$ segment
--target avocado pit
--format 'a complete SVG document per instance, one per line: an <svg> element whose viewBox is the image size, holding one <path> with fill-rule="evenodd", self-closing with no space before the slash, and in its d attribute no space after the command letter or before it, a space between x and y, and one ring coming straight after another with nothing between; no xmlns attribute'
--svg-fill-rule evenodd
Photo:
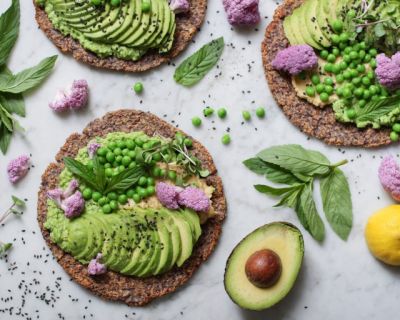
<svg viewBox="0 0 400 320"><path fill-rule="evenodd" d="M251 283L257 287L262 288L268 288L272 286L277 282L280 277L282 269L281 261L279 256L273 251L269 249L264 249L254 252L248 259L245 266L245 272L248 279Z"/></svg>

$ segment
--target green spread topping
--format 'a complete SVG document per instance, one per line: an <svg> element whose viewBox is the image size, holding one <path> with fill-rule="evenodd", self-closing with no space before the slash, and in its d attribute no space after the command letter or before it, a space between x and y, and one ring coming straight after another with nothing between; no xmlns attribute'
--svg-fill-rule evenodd
<svg viewBox="0 0 400 320"><path fill-rule="evenodd" d="M76 40L86 49L93 52L100 57L114 56L123 59L137 61L150 49L156 49L160 53L166 53L171 49L174 39L175 25L175 15L169 7L167 0L153 0L143 7L142 0L126 0L117 2L105 1L95 5L90 0L46 0L44 6L46 12L54 27L59 30L62 34L70 36Z"/></svg>

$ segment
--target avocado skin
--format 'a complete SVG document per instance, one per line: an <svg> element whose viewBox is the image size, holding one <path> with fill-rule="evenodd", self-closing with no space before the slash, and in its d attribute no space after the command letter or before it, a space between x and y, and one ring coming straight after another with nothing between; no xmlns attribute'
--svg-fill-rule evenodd
<svg viewBox="0 0 400 320"><path fill-rule="evenodd" d="M79 42L83 48L92 52L101 58L113 56L121 59L137 61L149 50L155 49L160 53L167 53L172 48L176 26L175 15L169 7L167 0L152 0L152 6L151 11L143 14L140 0L133 0L121 1L120 6L112 7L108 1L102 6L76 5L75 0L47 0L45 4L45 10L55 29L59 30L64 36L70 36Z"/></svg>
<svg viewBox="0 0 400 320"><path fill-rule="evenodd" d="M294 225L287 222L275 222L261 226L250 233L238 243L232 251L227 260L224 276L224 287L227 294L235 304L244 309L255 311L261 311L269 308L280 302L291 290L297 278L299 272L301 268L304 256L304 239L299 229ZM235 252L251 239L254 235L268 232L269 228L280 228L296 234L295 242L296 240L298 247L297 251L296 249L297 266L294 271L295 273L293 282L289 284L287 292L271 303L267 303L263 305L256 306L248 304L246 301L235 298L230 291L229 284L232 281L236 281L236 277L229 278L228 274L231 263L234 258ZM245 267L241 271L246 279L247 282L252 285L245 275ZM282 269L288 267L282 262ZM242 258L243 264L244 265L246 260ZM282 252L276 251L279 256ZM253 252L249 252L249 257Z"/></svg>

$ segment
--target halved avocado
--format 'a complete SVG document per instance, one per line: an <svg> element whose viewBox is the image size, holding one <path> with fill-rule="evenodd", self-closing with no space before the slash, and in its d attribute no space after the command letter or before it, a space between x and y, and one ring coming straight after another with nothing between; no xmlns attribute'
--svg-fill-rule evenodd
<svg viewBox="0 0 400 320"><path fill-rule="evenodd" d="M233 301L241 307L246 309L255 310L262 310L271 307L283 299L289 292L293 286L300 270L302 263L304 252L304 246L302 234L296 227L290 224L282 222L277 222L265 225L257 229L244 238L233 250L227 262L224 279L225 290ZM281 268L276 281L271 286L265 287L261 287L254 284L249 279L247 272L247 264L250 257L259 252L265 250L272 251L279 257Z"/></svg>

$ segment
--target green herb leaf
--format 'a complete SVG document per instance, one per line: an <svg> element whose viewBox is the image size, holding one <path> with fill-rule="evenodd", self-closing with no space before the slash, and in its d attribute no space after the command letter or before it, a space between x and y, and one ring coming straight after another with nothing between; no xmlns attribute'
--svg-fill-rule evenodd
<svg viewBox="0 0 400 320"><path fill-rule="evenodd" d="M280 146L275 146L261 151L257 156L264 161L268 163L271 163L294 173L298 173L311 176L318 175L326 175L330 170L331 164L327 158L319 152L307 150L299 145L284 145Z"/></svg>
<svg viewBox="0 0 400 320"><path fill-rule="evenodd" d="M9 251L12 247L12 243L0 243L0 257L3 257L7 251Z"/></svg>
<svg viewBox="0 0 400 320"><path fill-rule="evenodd" d="M222 54L224 46L224 39L221 37L205 45L199 50L182 62L182 64L175 70L174 78L176 82L185 86L191 86L195 84L201 80L213 66L217 63L219 59Z"/></svg>
<svg viewBox="0 0 400 320"><path fill-rule="evenodd" d="M12 132L8 130L4 124L0 122L0 149L4 155L7 151L10 143L11 142Z"/></svg>
<svg viewBox="0 0 400 320"><path fill-rule="evenodd" d="M282 188L275 188L270 186L264 185L254 185L254 188L258 191L265 194L275 196L280 196L288 192L299 189L303 186L300 185L297 185L292 187Z"/></svg>
<svg viewBox="0 0 400 320"><path fill-rule="evenodd" d="M10 114L14 113L24 118L26 114L25 109L25 105L24 100L22 94L1 93L0 96L0 103ZM0 68L0 75L2 74L6 76L12 76L12 72L5 66L4 66Z"/></svg>
<svg viewBox="0 0 400 320"><path fill-rule="evenodd" d="M394 110L400 107L400 95L396 95L384 98L375 101L370 101L363 109L359 109L357 113L355 120L356 123L362 122L373 121L383 116L387 115Z"/></svg>
<svg viewBox="0 0 400 320"><path fill-rule="evenodd" d="M12 198L13 204L21 208L25 208L25 201L13 195L12 194Z"/></svg>
<svg viewBox="0 0 400 320"><path fill-rule="evenodd" d="M138 182L138 181L142 175L143 176L145 172L144 171L143 167L139 166L136 166L136 167L124 170L115 176L112 177L109 181L106 189L104 192L105 194L111 192L111 191L118 192L122 192L128 189L133 185Z"/></svg>
<svg viewBox="0 0 400 320"><path fill-rule="evenodd" d="M325 233L325 228L323 222L320 217L317 211L313 197L313 191L312 189L313 183L308 183L302 190L297 207L296 212L300 221L306 230L308 230L313 237L315 239L320 242L324 239Z"/></svg>
<svg viewBox="0 0 400 320"><path fill-rule="evenodd" d="M7 60L16 41L18 36L19 31L20 17L20 9L19 0L13 0L11 5L7 11L3 13L0 17L0 66L4 65Z"/></svg>
<svg viewBox="0 0 400 320"><path fill-rule="evenodd" d="M12 132L13 130L13 118L9 112L0 104L0 120L2 123L8 130Z"/></svg>
<svg viewBox="0 0 400 320"><path fill-rule="evenodd" d="M96 183L96 178L93 172L89 167L74 159L69 157L65 157L63 160L66 167L71 173L81 179L85 184L89 186L93 189L101 192L102 191Z"/></svg>
<svg viewBox="0 0 400 320"><path fill-rule="evenodd" d="M320 186L324 211L328 221L337 235L344 240L347 240L352 227L352 223L353 219L352 214L352 206L350 189L346 178L342 171L336 168L331 173L331 174L321 179Z"/></svg>
<svg viewBox="0 0 400 320"><path fill-rule="evenodd" d="M386 35L386 31L383 24L381 23L377 23L374 28L375 36L378 38L380 38Z"/></svg>
<svg viewBox="0 0 400 320"><path fill-rule="evenodd" d="M280 202L275 205L274 207L288 207L293 209L296 210L298 205L300 195L304 187L304 184L302 187L296 188L284 194Z"/></svg>
<svg viewBox="0 0 400 320"><path fill-rule="evenodd" d="M44 59L36 66L25 70L20 72L15 75L8 75L0 77L0 92L17 93L21 93L31 89L39 85L49 74L52 70L56 61L57 56L53 56Z"/></svg>
<svg viewBox="0 0 400 320"><path fill-rule="evenodd" d="M104 166L101 165L97 156L96 155L93 159L93 173L95 177L95 182L99 189L101 190L105 190L107 185L107 179L105 174L105 170Z"/></svg>

